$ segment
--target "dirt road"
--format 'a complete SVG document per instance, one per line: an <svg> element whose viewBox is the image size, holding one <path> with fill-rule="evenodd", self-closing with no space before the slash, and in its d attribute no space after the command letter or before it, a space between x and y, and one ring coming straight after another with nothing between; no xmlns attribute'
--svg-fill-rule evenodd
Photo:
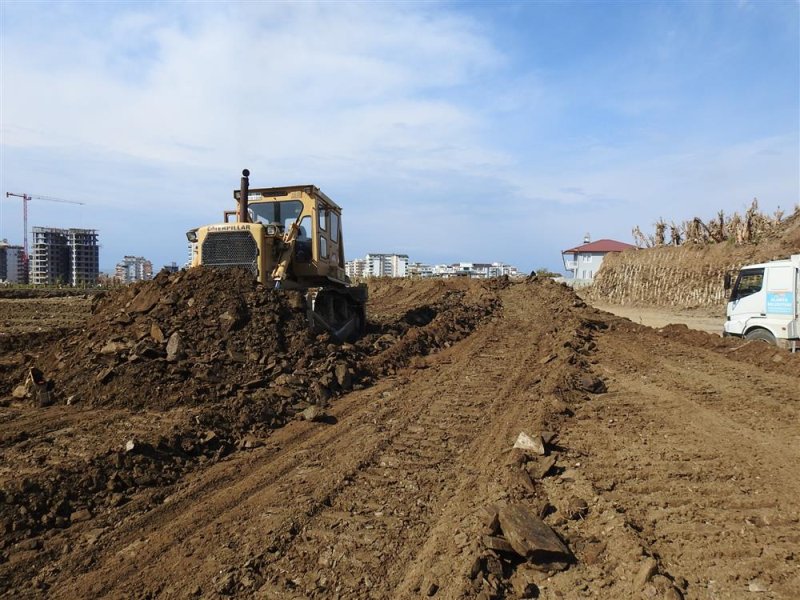
<svg viewBox="0 0 800 600"><path fill-rule="evenodd" d="M599 309L630 320L635 323L654 328L660 328L672 324L682 324L692 329L709 333L720 335L725 318L724 307L715 310L705 309L686 309L634 306L627 306L616 304L611 304L589 301L591 305Z"/></svg>
<svg viewBox="0 0 800 600"><path fill-rule="evenodd" d="M0 588L7 597L97 598L257 597L262 598L525 598L794 598L800 597L800 496L799 357L675 327L660 332L588 307L564 287L546 281L477 288L478 283L388 283L372 291L371 315L382 324L420 314L460 286L460 303L495 307L486 319L471 322L469 336L398 360L394 348L415 349L424 330L438 340L464 317L439 309L435 320L397 333L395 345L365 360L372 365L392 353L391 366L361 389L342 394L329 405L327 422L294 421L230 452L184 457L170 477L131 486L120 504L93 499L93 509L43 528L23 529L13 471L3 473L6 538L0 566ZM197 413L192 406L160 411L63 407L31 408L17 402L3 410L3 459L28 473L30 488L65 466L117 455L110 450L129 438L150 439L179 429ZM495 512L511 505L526 507L543 518L570 550L564 565L547 567L500 547ZM511 449L520 432L555 432L544 457Z"/></svg>

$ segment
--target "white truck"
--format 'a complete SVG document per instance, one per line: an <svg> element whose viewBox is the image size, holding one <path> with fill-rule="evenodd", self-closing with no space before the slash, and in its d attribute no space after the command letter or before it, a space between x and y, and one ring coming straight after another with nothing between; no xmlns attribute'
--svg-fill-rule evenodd
<svg viewBox="0 0 800 600"><path fill-rule="evenodd" d="M727 308L723 335L743 337L749 340L760 340L795 351L800 347L800 253L788 259L744 266L739 271L733 286L730 274L725 275L725 289L731 291Z"/></svg>

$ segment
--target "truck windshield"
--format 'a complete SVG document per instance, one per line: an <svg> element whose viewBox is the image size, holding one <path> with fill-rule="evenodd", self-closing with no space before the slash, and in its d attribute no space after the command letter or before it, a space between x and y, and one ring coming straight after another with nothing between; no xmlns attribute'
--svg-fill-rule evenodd
<svg viewBox="0 0 800 600"><path fill-rule="evenodd" d="M250 217L252 222L258 222L264 224L279 224L286 230L300 215L303 209L303 205L301 201L280 201L262 203L250 202L249 207Z"/></svg>
<svg viewBox="0 0 800 600"><path fill-rule="evenodd" d="M731 295L731 301L735 301L739 299L753 294L760 291L762 287L764 275L764 268L757 269L743 269L740 273Z"/></svg>

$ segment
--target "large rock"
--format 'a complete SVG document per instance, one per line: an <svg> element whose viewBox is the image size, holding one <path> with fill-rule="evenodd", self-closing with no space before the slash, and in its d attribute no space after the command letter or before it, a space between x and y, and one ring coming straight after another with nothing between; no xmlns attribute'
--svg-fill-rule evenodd
<svg viewBox="0 0 800 600"><path fill-rule="evenodd" d="M131 313L146 313L156 306L160 299L160 294L158 288L150 287L141 290L131 302L127 309Z"/></svg>
<svg viewBox="0 0 800 600"><path fill-rule="evenodd" d="M528 473L534 480L542 480L546 475L556 464L556 459L553 455L549 457L543 457L540 459L535 461L531 461L526 464L526 469Z"/></svg>
<svg viewBox="0 0 800 600"><path fill-rule="evenodd" d="M531 435L524 432L520 432L515 442L513 447L539 455L545 455L546 451L541 435L537 434Z"/></svg>
<svg viewBox="0 0 800 600"><path fill-rule="evenodd" d="M338 362L335 367L335 375L338 385L344 390L349 390L352 386L352 377L351 372L347 364L342 362Z"/></svg>
<svg viewBox="0 0 800 600"><path fill-rule="evenodd" d="M92 516L91 512L87 509L81 509L71 513L70 517L70 521L74 523L79 522L91 520Z"/></svg>
<svg viewBox="0 0 800 600"><path fill-rule="evenodd" d="M516 553L530 561L535 565L546 570L560 570L565 568L572 559L572 554L550 527L525 506L518 504L512 504L500 509L499 514L500 526L505 537Z"/></svg>
<svg viewBox="0 0 800 600"><path fill-rule="evenodd" d="M166 339L163 331L157 323L152 323L150 330L150 335L153 340L159 344L164 343L165 339Z"/></svg>
<svg viewBox="0 0 800 600"><path fill-rule="evenodd" d="M172 362L176 361L184 355L184 348L181 336L175 331L170 337L167 343L166 352L167 350L167 361Z"/></svg>
<svg viewBox="0 0 800 600"><path fill-rule="evenodd" d="M312 405L307 408L301 413L304 420L316 422L323 421L326 417L325 411L320 407L316 405Z"/></svg>
<svg viewBox="0 0 800 600"><path fill-rule="evenodd" d="M578 378L577 385L579 389L595 394L600 394L606 392L607 390L606 384L599 378L590 374L583 374Z"/></svg>
<svg viewBox="0 0 800 600"><path fill-rule="evenodd" d="M647 557L641 564L638 569L633 581L633 584L636 589L642 589L650 580L657 571L658 565L657 561L651 557Z"/></svg>

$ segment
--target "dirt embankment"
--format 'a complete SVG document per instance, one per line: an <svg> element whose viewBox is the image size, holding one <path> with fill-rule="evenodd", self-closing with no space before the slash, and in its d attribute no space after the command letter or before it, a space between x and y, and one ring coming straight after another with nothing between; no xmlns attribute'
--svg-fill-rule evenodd
<svg viewBox="0 0 800 600"><path fill-rule="evenodd" d="M79 403L39 408L23 400L1 409L0 595L39 598L135 597L140 598L584 598L736 599L756 593L773 599L800 597L797 549L800 508L797 478L800 356L673 326L653 330L589 307L567 288L547 280L515 283L464 281L382 282L371 290L370 333L360 344L340 347L309 333L301 345L280 335L302 335L292 294L275 296L246 279L218 280L216 275L198 272L159 280L100 300L87 326L52 347L0 354L14 376L32 359L54 380L57 402L74 394ZM195 367L213 361L215 370L240 382L260 374L262 387L230 389L196 377ZM234 296L242 301L243 325L226 330L221 324ZM290 418L307 406L323 405L328 417L320 422ZM180 358L166 348L176 331L187 343ZM275 372L259 357L268 351L289 367ZM511 449L523 430L534 439L528 450ZM327 401L309 384L330 376ZM246 330L257 326L276 337L266 343ZM352 370L348 387L337 380L340 363ZM93 375L93 383L72 380L75 369ZM230 357L229 346L245 355L245 363ZM154 341L155 322L165 341ZM111 367L113 377L96 379Z"/></svg>
<svg viewBox="0 0 800 600"><path fill-rule="evenodd" d="M756 244L738 246L727 242L705 246L687 244L676 247L661 247L627 251L607 256L591 287L585 291L585 297L591 301L625 304L695 308L699 307L716 308L724 305L726 296L723 281L725 272L738 270L742 265L784 258L800 252L800 213L790 216L774 237Z"/></svg>

